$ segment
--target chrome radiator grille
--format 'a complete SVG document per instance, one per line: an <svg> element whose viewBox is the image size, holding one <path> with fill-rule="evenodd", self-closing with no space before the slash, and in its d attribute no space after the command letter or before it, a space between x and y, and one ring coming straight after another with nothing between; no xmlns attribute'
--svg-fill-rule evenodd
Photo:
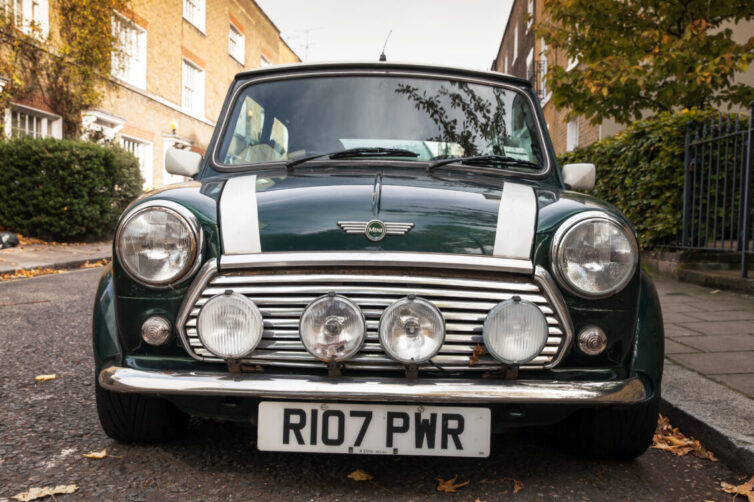
<svg viewBox="0 0 754 502"><path fill-rule="evenodd" d="M184 340L193 356L206 361L223 361L205 349L197 334L197 318L202 307L209 299L228 290L245 295L259 307L264 319L263 339L243 364L297 367L326 367L325 363L316 359L307 352L300 340L298 330L299 318L306 306L316 298L334 292L350 299L364 312L367 325L367 339L359 354L345 362L345 368L367 370L400 370L405 368L385 354L380 344L377 330L381 313L393 302L410 294L427 299L436 305L445 319L446 333L444 345L432 361L444 369L459 371L492 370L502 367L501 363L485 353L473 366L469 361L477 344L483 345L482 329L487 313L501 301L517 296L535 303L546 316L549 332L546 345L538 356L520 369L538 369L550 367L557 363L569 340L562 313L557 309L540 280L535 282L514 274L489 275L490 280L455 276L445 277L441 271L434 271L434 275L408 273L404 270L379 271L375 270L342 271L306 270L294 273L257 269L220 274L212 272L188 300L192 303L185 310L183 329ZM424 364L419 368L438 369L432 365Z"/></svg>

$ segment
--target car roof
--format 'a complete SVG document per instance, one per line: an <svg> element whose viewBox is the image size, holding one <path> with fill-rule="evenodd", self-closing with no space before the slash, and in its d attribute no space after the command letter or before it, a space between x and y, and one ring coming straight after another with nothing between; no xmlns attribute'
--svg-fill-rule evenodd
<svg viewBox="0 0 754 502"><path fill-rule="evenodd" d="M460 77L467 77L497 80L502 82L511 83L526 87L533 86L529 80L524 79L497 72L458 67L415 63L364 61L349 62L296 63L262 67L238 73L234 79L243 80L267 74L286 73L305 73L321 71L381 71L385 72L394 71L414 71L426 73L435 73L447 75L456 75Z"/></svg>

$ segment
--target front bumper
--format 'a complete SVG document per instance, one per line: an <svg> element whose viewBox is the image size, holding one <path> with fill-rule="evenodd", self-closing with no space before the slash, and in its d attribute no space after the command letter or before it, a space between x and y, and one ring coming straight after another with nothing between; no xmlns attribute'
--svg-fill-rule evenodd
<svg viewBox="0 0 754 502"><path fill-rule="evenodd" d="M637 375L624 380L610 381L569 381L440 379L408 381L404 378L386 378L342 377L336 379L312 376L267 375L255 373L233 375L225 373L157 371L111 366L102 370L99 375L99 384L110 391L177 396L227 396L281 399L391 402L468 403L614 404L630 404L642 402L648 398L649 390Z"/></svg>

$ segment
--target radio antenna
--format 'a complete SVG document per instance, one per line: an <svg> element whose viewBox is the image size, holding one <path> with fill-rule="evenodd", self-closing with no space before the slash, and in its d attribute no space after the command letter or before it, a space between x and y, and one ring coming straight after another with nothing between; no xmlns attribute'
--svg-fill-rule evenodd
<svg viewBox="0 0 754 502"><path fill-rule="evenodd" d="M387 61L385 51L386 46L391 35L392 31L392 29L391 29L388 34L385 40L383 47L382 52L379 57L379 61L382 62Z"/></svg>

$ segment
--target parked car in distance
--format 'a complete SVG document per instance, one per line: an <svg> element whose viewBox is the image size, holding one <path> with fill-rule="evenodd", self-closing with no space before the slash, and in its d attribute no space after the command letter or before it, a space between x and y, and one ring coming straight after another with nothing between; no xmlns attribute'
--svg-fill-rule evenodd
<svg viewBox="0 0 754 502"><path fill-rule="evenodd" d="M628 221L613 206L577 191L595 185L593 164L558 166L537 99L529 82L500 74L440 67L379 62L280 66L241 73L233 80L205 158L188 151L170 150L167 169L194 180L153 191L133 203L121 217L115 234L113 262L103 274L96 297L93 327L97 410L106 434L126 442L162 441L179 436L192 414L256 424L259 450L404 455L489 456L491 433L534 424L556 424L558 439L571 451L598 458L630 458L642 454L650 443L657 419L663 360L663 326L657 294L649 278L641 272L636 236Z"/></svg>

